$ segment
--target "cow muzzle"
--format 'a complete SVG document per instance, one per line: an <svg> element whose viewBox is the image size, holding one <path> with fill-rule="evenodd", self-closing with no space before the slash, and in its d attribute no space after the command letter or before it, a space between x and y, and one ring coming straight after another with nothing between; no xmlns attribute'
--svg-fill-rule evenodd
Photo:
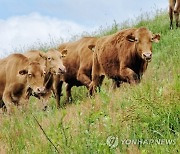
<svg viewBox="0 0 180 154"><path fill-rule="evenodd" d="M142 56L145 61L150 62L152 58L152 53L150 52L146 52L142 54Z"/></svg>
<svg viewBox="0 0 180 154"><path fill-rule="evenodd" d="M66 68L65 67L61 67L60 69L59 67L59 74L63 74L66 73Z"/></svg>
<svg viewBox="0 0 180 154"><path fill-rule="evenodd" d="M35 95L42 95L46 93L46 88L44 87L37 87L35 91L34 92Z"/></svg>

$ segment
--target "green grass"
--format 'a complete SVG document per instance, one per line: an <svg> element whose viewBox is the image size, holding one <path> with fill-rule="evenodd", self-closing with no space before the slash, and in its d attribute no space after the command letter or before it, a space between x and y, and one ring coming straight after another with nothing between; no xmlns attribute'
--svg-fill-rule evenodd
<svg viewBox="0 0 180 154"><path fill-rule="evenodd" d="M127 84L123 84L120 88L113 91L111 87L111 82L106 79L102 87L102 91L93 98L87 98L87 91L85 87L73 87L73 104L68 104L65 108L58 110L55 107L55 102L52 97L49 109L46 113L38 109L36 101L33 97L28 110L24 112L17 112L12 116L0 115L0 153L29 153L33 154L56 153L55 149L49 142L44 135L34 119L33 115L36 117L46 133L61 153L137 153L153 153L157 154L164 153L180 153L180 64L180 29L169 31L169 22L168 15L164 13L158 13L154 19L147 20L142 17L134 27L147 26L152 32L161 34L161 40L159 44L153 44L153 59L144 75L141 83L136 86L131 86ZM158 144L157 142L153 144L122 144L125 139L136 139L147 140L145 139L163 140L172 139L175 144ZM119 143L115 148L109 147L106 142L108 136L117 136ZM112 34L117 31L117 26L116 21L111 30L100 31L99 36ZM65 100L65 93L62 99L62 104Z"/></svg>

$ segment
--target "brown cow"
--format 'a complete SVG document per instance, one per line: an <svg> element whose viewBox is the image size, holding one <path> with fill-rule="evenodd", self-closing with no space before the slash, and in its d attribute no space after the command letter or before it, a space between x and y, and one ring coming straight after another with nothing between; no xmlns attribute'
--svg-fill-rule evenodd
<svg viewBox="0 0 180 154"><path fill-rule="evenodd" d="M67 97L67 99L68 103L71 99L72 100L71 92L71 88L74 86L80 86L85 85L88 89L91 82L91 78L92 64L92 58L93 54L91 50L87 47L90 46L88 45L95 44L98 39L99 38L91 37L85 37L77 41L68 43L65 43L59 46L58 49L61 52L65 50L69 51L68 52L66 56L63 60L63 64L64 64L67 70L67 71L64 75L64 80L67 84L66 89Z"/></svg>
<svg viewBox="0 0 180 154"><path fill-rule="evenodd" d="M176 28L178 28L179 24L179 20L180 6L180 0L169 0L169 10L170 24L170 29L173 29L173 13L175 16L176 24Z"/></svg>
<svg viewBox="0 0 180 154"><path fill-rule="evenodd" d="M121 81L132 83L137 83L140 81L141 77L146 69L149 61L151 61L152 55L152 42L157 42L161 39L159 34L153 35L148 29L144 28L134 28L132 29L128 29L122 30L112 35L103 37L98 40L94 49L93 63L92 72L92 81L90 85L90 94L94 93L95 89L99 85L99 81L101 77L105 75L109 78L110 78ZM90 46L91 49L94 46Z"/></svg>
<svg viewBox="0 0 180 154"><path fill-rule="evenodd" d="M37 62L33 62L28 60L28 58L21 54L13 54L1 60L0 61L0 98L5 104L8 113L11 113L12 107L13 105L26 104L27 104L29 98L32 92L33 93L37 95L41 93L44 93L45 88L44 85L44 81L45 71L43 67Z"/></svg>
<svg viewBox="0 0 180 154"><path fill-rule="evenodd" d="M42 101L44 105L44 109L46 109L49 98L51 95L53 90L54 96L55 94L57 108L61 107L60 106L60 99L61 87L62 81L60 81L61 75L65 73L66 71L66 69L62 62L62 58L66 55L66 51L65 50L62 54L58 51L54 49L50 49L47 53L37 50L27 51L29 52L24 53L25 56L34 61L40 61L38 62L42 64L40 65L44 65L46 69L45 81L44 82L46 89L46 93L44 94L39 95L35 96L37 97Z"/></svg>

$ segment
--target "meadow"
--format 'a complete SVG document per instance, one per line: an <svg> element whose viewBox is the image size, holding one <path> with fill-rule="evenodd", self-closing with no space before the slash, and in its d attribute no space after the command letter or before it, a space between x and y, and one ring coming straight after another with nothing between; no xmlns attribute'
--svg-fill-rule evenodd
<svg viewBox="0 0 180 154"><path fill-rule="evenodd" d="M88 153L96 153L100 154L105 153L131 153L133 154L138 153L147 154L151 153L158 154L170 153L171 154L180 153L180 59L180 29L169 30L169 20L167 12L157 12L154 18L148 18L148 16L139 17L137 23L133 25L126 23L119 25L116 23L107 29L99 31L98 36L114 34L120 28L145 26L155 33L160 33L161 39L159 43L153 45L153 58L147 70L143 76L141 83L135 86L131 86L128 84L124 84L119 88L113 91L111 83L107 78L103 84L101 92L98 92L94 98L87 97L88 90L84 87L73 87L72 91L73 95L73 102L64 106L59 110L55 108L55 101L53 97L50 99L48 111L44 112L40 110L38 101L32 96L28 111L18 111L12 116L0 114L0 153L36 154L69 153L81 154ZM51 144L37 123L35 117L57 149ZM63 92L61 103L65 103L66 94Z"/></svg>

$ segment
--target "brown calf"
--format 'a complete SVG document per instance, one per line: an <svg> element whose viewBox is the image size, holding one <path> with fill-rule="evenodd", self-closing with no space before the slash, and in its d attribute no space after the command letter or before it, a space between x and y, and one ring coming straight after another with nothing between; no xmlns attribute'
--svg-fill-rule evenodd
<svg viewBox="0 0 180 154"><path fill-rule="evenodd" d="M36 95L41 94L39 93L44 93L45 87L43 86L44 82L44 69L38 62L34 62L30 61L29 60L28 58L21 54L13 54L2 60L0 60L0 99L2 99L5 104L8 113L10 113L13 105L26 104L27 104L29 98L32 93Z"/></svg>
<svg viewBox="0 0 180 154"><path fill-rule="evenodd" d="M27 56L30 59L35 61L39 61L41 64L45 66L46 73L44 81L44 84L46 88L45 93L40 95L35 95L43 102L44 108L45 109L46 109L49 98L51 95L53 90L54 96L55 94L57 108L61 107L60 106L60 99L61 87L62 81L60 80L62 73L63 75L66 71L66 69L62 62L62 58L66 55L66 51L61 54L59 51L52 49L45 53L44 52L37 50L33 50L28 52L23 55Z"/></svg>

